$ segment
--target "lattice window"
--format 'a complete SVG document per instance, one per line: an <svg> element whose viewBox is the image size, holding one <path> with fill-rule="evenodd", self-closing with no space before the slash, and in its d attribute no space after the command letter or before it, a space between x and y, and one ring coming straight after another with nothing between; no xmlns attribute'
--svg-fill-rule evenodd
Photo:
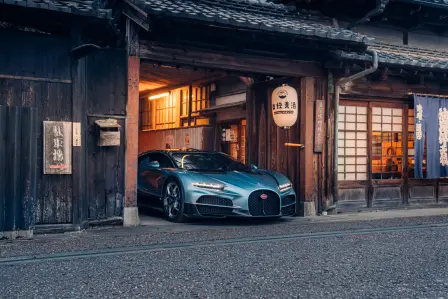
<svg viewBox="0 0 448 299"><path fill-rule="evenodd" d="M338 145L338 180L367 180L367 107L341 105L339 108L339 114L338 133L339 138Z"/></svg>
<svg viewBox="0 0 448 299"><path fill-rule="evenodd" d="M401 178L401 174L403 161L403 150L402 145L403 141L402 136L402 126L403 118L402 114L403 110L399 108L372 107L372 179L397 179Z"/></svg>
<svg viewBox="0 0 448 299"><path fill-rule="evenodd" d="M175 99L171 94L167 96L156 100L155 101L155 129L175 128L176 120L175 110L176 106Z"/></svg>

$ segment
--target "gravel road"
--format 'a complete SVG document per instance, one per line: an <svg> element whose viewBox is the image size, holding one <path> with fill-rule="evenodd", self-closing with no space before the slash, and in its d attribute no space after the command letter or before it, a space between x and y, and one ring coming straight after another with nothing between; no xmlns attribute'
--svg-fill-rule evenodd
<svg viewBox="0 0 448 299"><path fill-rule="evenodd" d="M171 228L171 233L163 229L151 229L142 227L133 229L98 229L76 234L53 236L41 236L32 241L0 242L0 298L421 298L448 299L448 216L326 223L308 223L292 221L253 224L185 226L178 229ZM214 240L221 240L215 244L200 243ZM63 254L83 254L75 258ZM32 261L20 259L38 257Z"/></svg>

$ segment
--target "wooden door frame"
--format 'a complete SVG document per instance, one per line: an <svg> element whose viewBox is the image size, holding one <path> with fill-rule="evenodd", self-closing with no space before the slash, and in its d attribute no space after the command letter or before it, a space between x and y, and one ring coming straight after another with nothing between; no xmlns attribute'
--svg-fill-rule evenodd
<svg viewBox="0 0 448 299"><path fill-rule="evenodd" d="M408 146L407 142L408 138L408 103L401 102L387 103L380 101L377 99L363 98L358 100L345 98L340 100L340 105L358 106L367 107L367 157L368 161L367 168L367 181L340 181L338 186L348 189L358 187L362 187L366 188L366 204L369 209L373 206L373 195L375 187L382 186L395 186L400 185L400 187L402 198L402 204L407 204L408 202L409 190L408 175L407 171L408 167ZM373 180L372 162L372 113L373 107L397 108L402 109L402 137L403 165L401 171L401 179L391 180Z"/></svg>

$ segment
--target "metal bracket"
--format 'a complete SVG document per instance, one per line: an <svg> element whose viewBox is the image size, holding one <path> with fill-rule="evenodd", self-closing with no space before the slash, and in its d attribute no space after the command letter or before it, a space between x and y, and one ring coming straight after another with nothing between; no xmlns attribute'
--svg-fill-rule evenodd
<svg viewBox="0 0 448 299"><path fill-rule="evenodd" d="M290 147L298 147L302 149L306 147L305 146L304 144L290 143L285 143L285 146Z"/></svg>

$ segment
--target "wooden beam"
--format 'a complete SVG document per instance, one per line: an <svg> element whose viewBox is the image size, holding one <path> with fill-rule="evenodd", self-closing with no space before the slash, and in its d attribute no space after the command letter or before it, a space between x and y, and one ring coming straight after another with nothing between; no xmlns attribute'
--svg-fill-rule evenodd
<svg viewBox="0 0 448 299"><path fill-rule="evenodd" d="M216 74L212 76L205 79L180 83L178 84L170 85L152 90L147 90L140 92L140 98L144 98L147 97L152 94L157 94L184 87L190 85L199 85L203 84L212 83L221 78L225 77L227 75L221 74Z"/></svg>
<svg viewBox="0 0 448 299"><path fill-rule="evenodd" d="M313 196L313 115L315 96L315 79L309 77L301 78L300 116L300 143L305 145L305 147L300 153L300 200L303 205L303 212L304 216L311 216L316 214Z"/></svg>
<svg viewBox="0 0 448 299"><path fill-rule="evenodd" d="M68 84L72 83L72 80L57 79L47 78L43 78L28 76L19 76L3 74L0 74L0 79L7 79L20 80L35 81L53 83L64 83Z"/></svg>
<svg viewBox="0 0 448 299"><path fill-rule="evenodd" d="M150 30L150 27L148 21L148 17L147 13L128 1L124 1L124 5L122 11L123 14L127 17L133 21L142 28L148 31Z"/></svg>
<svg viewBox="0 0 448 299"><path fill-rule="evenodd" d="M222 52L217 52L208 50L191 48L187 49L179 49L167 44L157 44L147 41L142 41L140 49L141 58L152 61L179 65L183 65L221 70L228 70L248 74L262 74L282 76L309 77L315 77L324 78L325 75L324 70L320 63L283 59L279 59L252 55Z"/></svg>
<svg viewBox="0 0 448 299"><path fill-rule="evenodd" d="M139 48L139 41L138 28L130 19L126 19L127 54L128 92L128 96L126 110L126 143L125 166L125 183L124 226L133 226L139 224L138 216L137 201L138 148L139 114L139 73L140 69Z"/></svg>
<svg viewBox="0 0 448 299"><path fill-rule="evenodd" d="M77 60L72 59L71 64L72 99L72 111L73 133L75 133L75 128L80 129L81 142L80 146L72 146L72 202L73 224L78 225L82 228L88 227L88 208L86 184L86 158L87 154L86 135L86 128L87 124L86 113L86 58L82 58ZM71 41L73 47L81 44L81 30L76 27L71 31Z"/></svg>
<svg viewBox="0 0 448 299"><path fill-rule="evenodd" d="M192 111L192 102L193 92L192 85L189 86L189 91L188 108L188 127L192 126L191 125Z"/></svg>

